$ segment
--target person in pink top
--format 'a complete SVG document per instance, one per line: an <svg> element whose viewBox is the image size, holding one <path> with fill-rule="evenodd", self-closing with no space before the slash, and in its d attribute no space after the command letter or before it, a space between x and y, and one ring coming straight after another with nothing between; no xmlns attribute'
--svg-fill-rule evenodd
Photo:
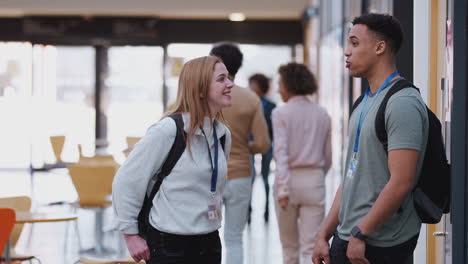
<svg viewBox="0 0 468 264"><path fill-rule="evenodd" d="M279 68L280 79L279 84L279 91L285 104L275 109L272 116L274 143L274 157L276 164L274 191L275 202L279 228L279 232L283 250L284 264L298 264L301 253L307 261L312 254L315 238L325 214L325 176L331 166L332 153L331 148L331 118L325 109L307 97L317 92L317 84L315 78L304 64L290 63Z"/></svg>

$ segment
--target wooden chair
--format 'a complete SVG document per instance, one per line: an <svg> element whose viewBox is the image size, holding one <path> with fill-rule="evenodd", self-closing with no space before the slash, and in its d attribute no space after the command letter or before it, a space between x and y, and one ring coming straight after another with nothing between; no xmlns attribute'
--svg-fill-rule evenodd
<svg viewBox="0 0 468 264"><path fill-rule="evenodd" d="M71 178L78 194L79 201L78 202L79 207L105 207L110 206L109 196L112 191L112 184L114 176L117 170L117 165L105 165L99 166L98 163L92 165L79 163L71 165L68 167Z"/></svg>
<svg viewBox="0 0 468 264"><path fill-rule="evenodd" d="M79 262L77 263L86 264L130 264L145 263L144 261L136 262L129 256L128 257L118 258L107 260L100 260L94 259L80 258Z"/></svg>
<svg viewBox="0 0 468 264"><path fill-rule="evenodd" d="M61 155L65 141L65 136L50 136L50 140L54 153L56 159L56 163L62 163Z"/></svg>
<svg viewBox="0 0 468 264"><path fill-rule="evenodd" d="M26 196L18 196L16 197L10 197L0 198L0 208L8 208L12 209L16 211L30 211L31 207L31 199ZM10 236L11 249L10 251L11 261L29 261L35 259L39 261L35 256L27 255L20 255L16 253L14 249L18 241L23 229L24 224L15 224Z"/></svg>
<svg viewBox="0 0 468 264"><path fill-rule="evenodd" d="M140 138L142 137L127 137L126 140L128 146L127 149L124 150L125 155L128 156L137 142L142 139Z"/></svg>
<svg viewBox="0 0 468 264"><path fill-rule="evenodd" d="M79 200L76 205L81 208L95 210L95 235L96 245L95 252L103 252L105 249L102 243L103 239L103 223L104 209L111 205L110 197L112 190L112 183L117 169L117 165L104 165L100 166L78 163L68 167L71 178L78 194Z"/></svg>
<svg viewBox="0 0 468 264"><path fill-rule="evenodd" d="M117 168L119 167L119 166L115 159L113 155L98 155L90 157L81 156L77 165L84 166L88 166L92 167L92 166L96 167L101 166L113 166Z"/></svg>

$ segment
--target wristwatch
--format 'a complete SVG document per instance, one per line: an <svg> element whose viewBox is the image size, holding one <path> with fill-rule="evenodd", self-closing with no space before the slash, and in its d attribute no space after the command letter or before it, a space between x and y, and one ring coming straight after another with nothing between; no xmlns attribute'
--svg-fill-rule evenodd
<svg viewBox="0 0 468 264"><path fill-rule="evenodd" d="M352 228L351 233L352 236L361 240L365 242L368 238L369 237L363 234L362 233L358 226L356 226Z"/></svg>

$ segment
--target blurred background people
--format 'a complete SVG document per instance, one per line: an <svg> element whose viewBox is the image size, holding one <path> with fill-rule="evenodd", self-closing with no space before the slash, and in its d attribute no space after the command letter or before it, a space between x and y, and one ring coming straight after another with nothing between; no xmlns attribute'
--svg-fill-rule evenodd
<svg viewBox="0 0 468 264"><path fill-rule="evenodd" d="M271 101L266 97L269 92L270 88L270 80L264 75L259 73L252 75L249 79L249 88L257 94L260 98L262 104L264 116L267 123L270 139L273 139L273 131L271 117L273 109L276 107L276 104ZM270 173L270 164L273 157L272 147L273 143L272 141L269 151L263 154L262 153L261 166L261 175L263 180L265 191L266 198L265 205L264 218L265 222L269 222L269 191L270 189L268 181L268 177ZM254 179L256 175L255 169L253 169L254 175ZM249 210L249 221L250 217L251 210Z"/></svg>
<svg viewBox="0 0 468 264"><path fill-rule="evenodd" d="M276 169L274 189L274 195L284 262L286 264L298 264L300 253L309 261L313 250L315 237L325 214L325 176L332 164L331 137L331 118L325 109L309 99L308 95L314 94L318 88L315 78L304 64L290 63L279 68L280 79L279 83L281 98L287 103L274 110L272 114L274 142L274 156L276 164Z"/></svg>
<svg viewBox="0 0 468 264"><path fill-rule="evenodd" d="M230 158L228 162L228 179L223 197L225 212L224 239L226 251L226 264L243 264L243 248L242 233L247 221L248 208L250 203L252 186L251 181L251 166L250 155L258 153L266 153L270 147L270 139L268 133L268 128L263 113L262 104L258 96L251 91L245 88L236 87L231 91L232 101L232 106L221 111L232 134L232 148ZM220 43L212 48L210 55L219 57L225 64L229 73L229 79L234 80L237 73L242 64L243 59L243 55L237 45L230 43ZM248 141L251 134L252 140Z"/></svg>

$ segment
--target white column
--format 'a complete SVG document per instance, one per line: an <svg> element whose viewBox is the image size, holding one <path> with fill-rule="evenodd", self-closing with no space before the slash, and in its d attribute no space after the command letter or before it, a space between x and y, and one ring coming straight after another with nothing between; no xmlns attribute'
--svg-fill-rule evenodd
<svg viewBox="0 0 468 264"><path fill-rule="evenodd" d="M413 50L414 54L413 59L414 83L419 89L420 87L421 95L427 104L429 100L429 72L430 39L430 8L431 0L414 0L414 21L413 40L414 38ZM427 263L427 226L423 224L416 249L414 255L414 263L421 264Z"/></svg>
<svg viewBox="0 0 468 264"><path fill-rule="evenodd" d="M431 0L414 0L414 25L413 36L414 40L413 49L414 54L413 61L414 79L414 83L421 91L422 97L427 103L429 99L429 71L430 67L429 63L430 47L430 6Z"/></svg>

